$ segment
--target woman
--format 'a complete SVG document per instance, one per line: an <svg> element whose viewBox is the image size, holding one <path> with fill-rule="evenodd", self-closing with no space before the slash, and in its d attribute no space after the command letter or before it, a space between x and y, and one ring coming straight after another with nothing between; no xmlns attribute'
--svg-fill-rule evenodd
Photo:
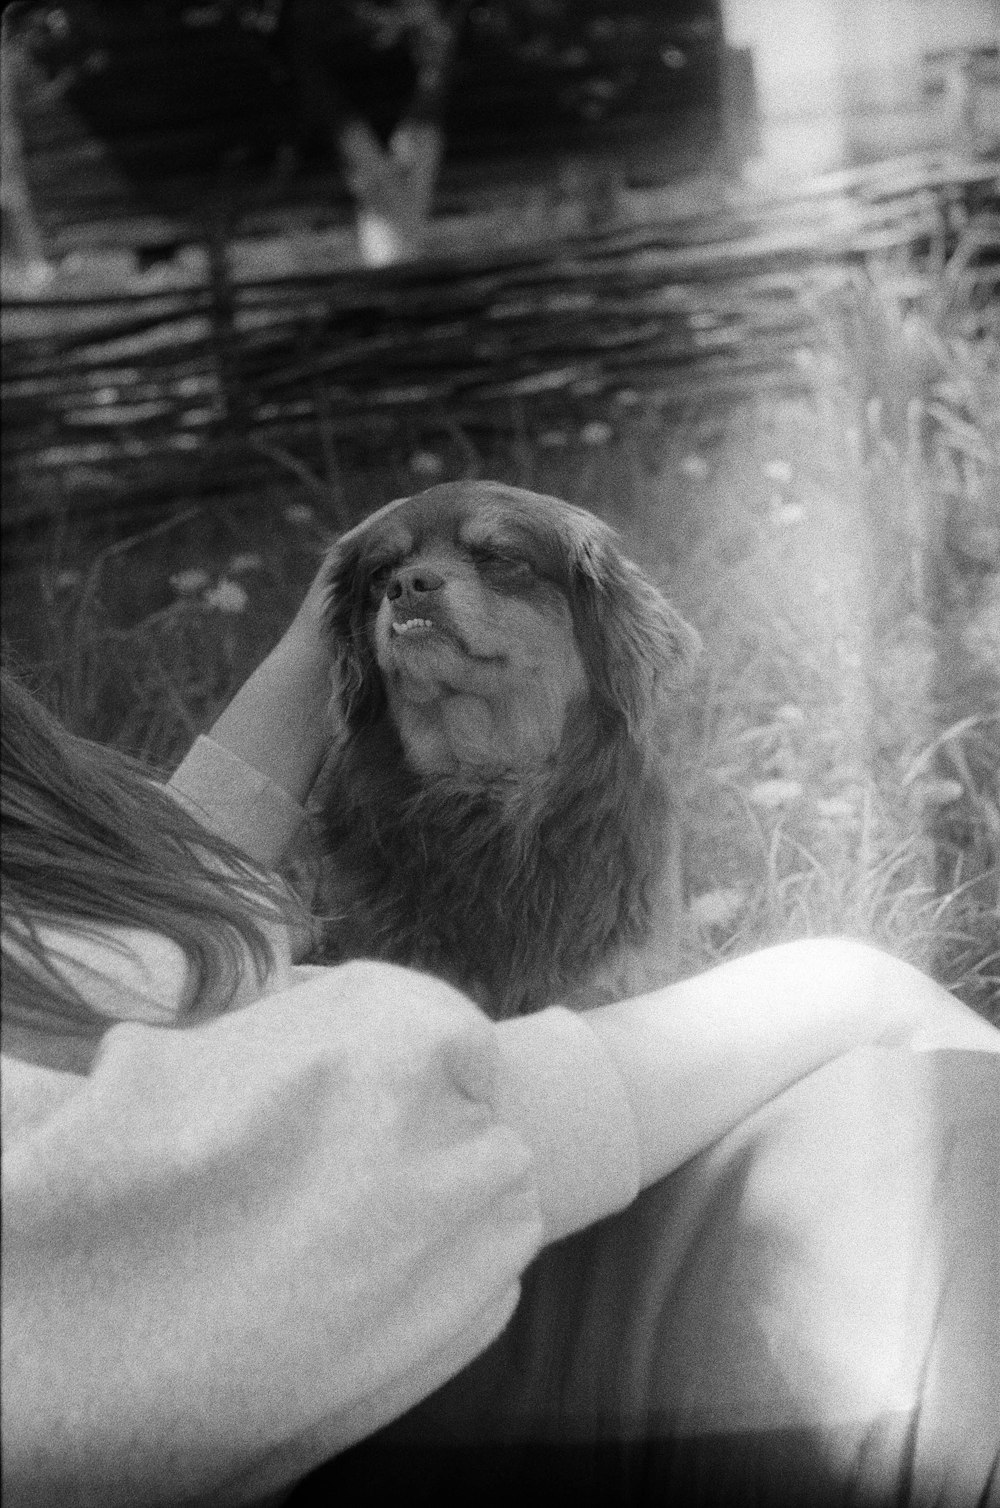
<svg viewBox="0 0 1000 1508"><path fill-rule="evenodd" d="M69 736L12 678L3 676L4 964L4 1475L9 1504L121 1504L184 1501L257 1502L283 1492L315 1466L399 1416L461 1370L501 1333L518 1303L520 1276L543 1246L609 1215L810 1071L867 1042L996 1046L998 1035L914 969L857 944L813 942L773 949L653 994L578 1016L559 1008L496 1025L448 985L389 965L295 966L303 919L270 874L292 837L323 751L327 675L317 583L285 636L164 789L120 756Z"/></svg>

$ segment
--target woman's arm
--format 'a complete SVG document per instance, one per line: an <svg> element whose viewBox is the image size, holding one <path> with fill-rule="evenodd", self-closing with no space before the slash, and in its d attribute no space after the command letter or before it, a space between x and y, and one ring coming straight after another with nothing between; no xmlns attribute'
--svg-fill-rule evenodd
<svg viewBox="0 0 1000 1508"><path fill-rule="evenodd" d="M258 1502L420 1400L484 1349L511 1316L521 1272L539 1249L542 1221L530 1151L490 1106L497 1047L493 1026L473 1004L437 981L385 965L352 964L320 972L292 990L190 1029L169 1031L127 1022L110 1029L90 1077L76 1078L4 1061L3 1377L3 1502L14 1508L106 1508L167 1501Z"/></svg>
<svg viewBox="0 0 1000 1508"><path fill-rule="evenodd" d="M320 569L289 629L221 714L207 736L199 737L170 780L171 790L190 805L209 828L247 852L263 868L277 867L303 824L303 806L330 741L331 662L322 625L326 573Z"/></svg>
<svg viewBox="0 0 1000 1508"><path fill-rule="evenodd" d="M324 568L316 575L294 620L275 647L245 683L210 730L209 738L269 779L299 804L307 797L330 739L328 711L331 694L331 659L322 624L326 590Z"/></svg>
<svg viewBox="0 0 1000 1508"><path fill-rule="evenodd" d="M723 1135L798 1080L837 1057L860 1046L897 1044L916 1050L949 1047L1000 1052L1000 1034L919 970L874 948L847 940L815 939L768 948L653 993L588 1012L584 1017L619 1069L637 1125L643 1185L656 1181Z"/></svg>

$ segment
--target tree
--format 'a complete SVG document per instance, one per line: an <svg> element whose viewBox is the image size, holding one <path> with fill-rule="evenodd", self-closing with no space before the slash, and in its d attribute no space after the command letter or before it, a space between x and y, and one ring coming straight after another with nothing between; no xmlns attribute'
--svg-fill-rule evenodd
<svg viewBox="0 0 1000 1508"><path fill-rule="evenodd" d="M465 5L427 0L286 0L281 23L286 53L306 121L318 131L326 148L338 156L354 203L360 255L367 265L384 265L408 259L421 251L443 149L442 117L450 67ZM383 76L376 109L358 98L374 69Z"/></svg>
<svg viewBox="0 0 1000 1508"><path fill-rule="evenodd" d="M4 273L21 291L32 292L48 281L49 268L45 255L42 235L27 186L19 103L25 60L21 27L26 6L12 5L4 8L0 25L0 216Z"/></svg>

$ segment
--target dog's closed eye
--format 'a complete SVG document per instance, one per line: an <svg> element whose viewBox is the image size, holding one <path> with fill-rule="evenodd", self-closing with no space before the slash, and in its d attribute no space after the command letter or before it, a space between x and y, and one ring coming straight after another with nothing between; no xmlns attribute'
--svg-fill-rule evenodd
<svg viewBox="0 0 1000 1508"><path fill-rule="evenodd" d="M484 579L496 590L513 589L531 584L536 579L536 572L531 562L521 556L485 546L477 546L469 550L470 558Z"/></svg>

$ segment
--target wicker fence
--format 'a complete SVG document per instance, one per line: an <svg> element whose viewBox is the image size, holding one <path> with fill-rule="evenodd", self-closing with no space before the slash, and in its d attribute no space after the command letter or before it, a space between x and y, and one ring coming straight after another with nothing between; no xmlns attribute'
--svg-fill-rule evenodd
<svg viewBox="0 0 1000 1508"><path fill-rule="evenodd" d="M797 380L796 356L808 334L801 289L821 269L834 278L870 256L945 251L971 216L988 218L1000 202L996 164L954 160L938 153L826 176L785 196L762 197L679 220L544 244L499 256L416 264L394 270L235 276L224 252L181 288L80 292L67 283L36 299L7 299L3 316L3 453L5 527L19 527L50 507L55 494L79 507L138 513L193 485L225 490L253 488L278 463L318 467L324 443L382 446L400 426L459 425L466 433L542 432L570 407L580 420L614 420L638 406L720 399ZM1000 276L997 241L985 236L972 274L987 293Z"/></svg>

